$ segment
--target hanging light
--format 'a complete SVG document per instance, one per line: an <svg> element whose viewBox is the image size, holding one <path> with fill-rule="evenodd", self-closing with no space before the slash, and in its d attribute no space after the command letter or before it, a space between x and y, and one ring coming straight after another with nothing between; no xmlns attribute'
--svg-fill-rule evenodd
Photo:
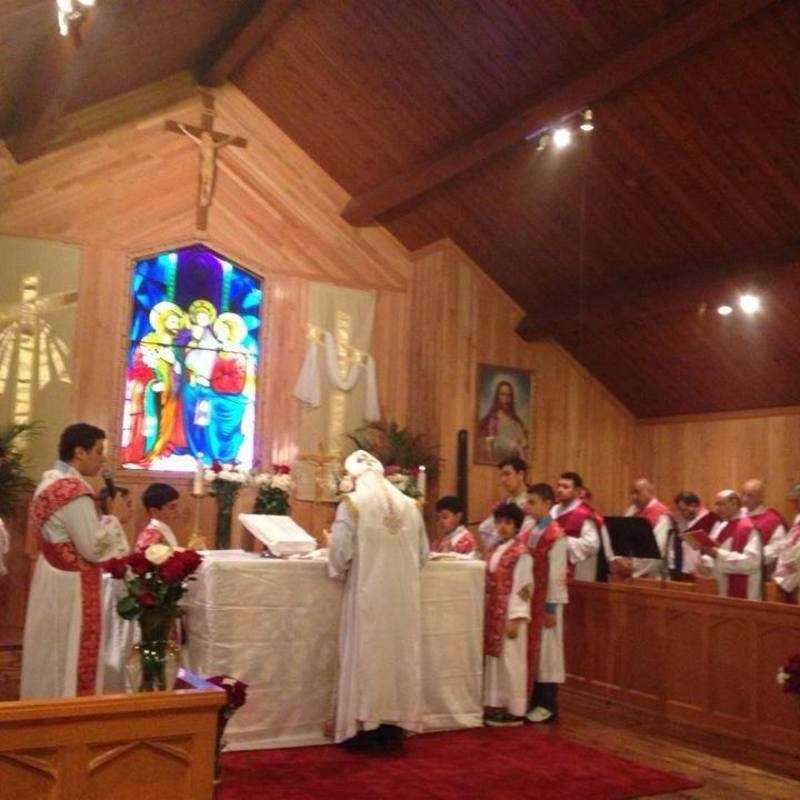
<svg viewBox="0 0 800 800"><path fill-rule="evenodd" d="M84 13L82 9L76 6L76 4L83 7L90 7L95 5L95 0L56 0L59 31L62 36L69 36L71 23L81 20Z"/></svg>
<svg viewBox="0 0 800 800"><path fill-rule="evenodd" d="M739 297L739 305L742 311L748 315L753 314L760 310L761 302L759 297L751 294L745 294Z"/></svg>
<svg viewBox="0 0 800 800"><path fill-rule="evenodd" d="M536 150L538 152L544 151L549 143L550 138L550 134L543 134L539 139Z"/></svg>
<svg viewBox="0 0 800 800"><path fill-rule="evenodd" d="M717 313L722 316L727 316L733 313L733 308L729 305L724 304L717 307Z"/></svg>
<svg viewBox="0 0 800 800"><path fill-rule="evenodd" d="M592 110L587 108L582 112L581 116L581 120L580 129L585 132L590 132L594 130L593 115Z"/></svg>
<svg viewBox="0 0 800 800"><path fill-rule="evenodd" d="M553 143L558 149L562 149L570 144L572 135L569 129L561 127L555 130L553 136Z"/></svg>

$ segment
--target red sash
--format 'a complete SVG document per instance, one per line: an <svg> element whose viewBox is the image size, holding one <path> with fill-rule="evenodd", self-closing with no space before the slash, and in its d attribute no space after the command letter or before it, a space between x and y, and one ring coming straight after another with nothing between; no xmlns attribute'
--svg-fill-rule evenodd
<svg viewBox="0 0 800 800"><path fill-rule="evenodd" d="M581 502L580 504L570 511L558 516L555 521L566 536L576 538L580 537L583 524L587 519L592 519L597 527L599 537L603 523L603 517L585 502ZM571 579L574 575L575 565L568 561L568 575Z"/></svg>
<svg viewBox="0 0 800 800"><path fill-rule="evenodd" d="M513 584L513 574L518 558L527 551L527 546L516 540L502 555L495 571L490 570L491 553L487 558L484 627L484 654L497 657L501 656L506 624L506 618L510 594ZM503 545L501 541L492 551Z"/></svg>
<svg viewBox="0 0 800 800"><path fill-rule="evenodd" d="M80 555L72 541L53 543L45 539L42 534L43 526L51 516L74 499L91 493L81 480L71 477L65 477L55 481L35 496L29 512L28 533L37 538L43 556L50 565L58 570L80 573L81 591L81 624L78 659L76 692L78 696L94 695L95 691L96 675L99 656L101 632L101 568L99 564L89 562Z"/></svg>
<svg viewBox="0 0 800 800"><path fill-rule="evenodd" d="M783 525L786 530L789 527L786 521L778 511L773 508L769 507L759 514L748 514L748 517L759 532L763 545L768 545L774 533L778 526Z"/></svg>
<svg viewBox="0 0 800 800"><path fill-rule="evenodd" d="M748 517L739 517L728 522L717 535L715 541L719 546L730 539L730 550L740 553L744 550L754 526ZM728 597L747 599L747 587L749 576L742 574L727 574L728 580Z"/></svg>
<svg viewBox="0 0 800 800"><path fill-rule="evenodd" d="M540 648L548 585L549 571L549 556L552 545L558 539L565 536L564 531L557 522L551 521L549 525L545 528L534 547L527 546L532 529L526 531L524 542L533 558L534 589L531 601L531 621L529 626L528 647L527 651L528 661L528 691L529 697L537 678Z"/></svg>
<svg viewBox="0 0 800 800"><path fill-rule="evenodd" d="M669 510L664 504L659 501L656 501L643 509L638 509L635 516L646 519L654 529L659 518L664 515L670 516Z"/></svg>

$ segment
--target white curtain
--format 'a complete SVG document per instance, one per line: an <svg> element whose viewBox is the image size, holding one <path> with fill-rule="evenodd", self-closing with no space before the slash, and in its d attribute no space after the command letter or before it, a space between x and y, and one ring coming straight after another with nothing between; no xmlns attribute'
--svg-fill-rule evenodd
<svg viewBox="0 0 800 800"><path fill-rule="evenodd" d="M309 288L308 307L308 346L294 392L303 405L301 415L299 447L301 453L317 452L319 448L343 458L353 447L345 435L369 422L381 418L374 361L370 352L376 294L319 283L312 283Z"/></svg>

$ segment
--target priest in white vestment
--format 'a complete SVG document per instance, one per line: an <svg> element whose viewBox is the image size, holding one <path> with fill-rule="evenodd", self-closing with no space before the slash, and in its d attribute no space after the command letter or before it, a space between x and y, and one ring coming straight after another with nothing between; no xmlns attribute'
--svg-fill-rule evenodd
<svg viewBox="0 0 800 800"><path fill-rule="evenodd" d="M379 461L364 451L357 451L346 458L345 467L356 483L355 490L340 503L332 529L329 546L329 575L346 581L340 628L340 671L336 703L335 742L346 742L362 732L378 731L381 726L391 726L408 731L420 731L422 713L420 572L428 557L428 542L421 513L416 501L404 495L383 477L383 468Z"/></svg>
<svg viewBox="0 0 800 800"><path fill-rule="evenodd" d="M125 642L118 640L128 629L116 624L116 588L112 579L102 574L99 563L119 553L118 523L125 524L131 508L120 493L109 502L109 515L102 520L96 507L93 490L83 479L98 474L104 460L105 433L100 429L80 422L63 430L59 446L59 459L53 468L45 473L35 492L29 515L29 529L37 538L40 551L35 566L29 595L23 639L21 699L69 697L125 690L122 663Z"/></svg>

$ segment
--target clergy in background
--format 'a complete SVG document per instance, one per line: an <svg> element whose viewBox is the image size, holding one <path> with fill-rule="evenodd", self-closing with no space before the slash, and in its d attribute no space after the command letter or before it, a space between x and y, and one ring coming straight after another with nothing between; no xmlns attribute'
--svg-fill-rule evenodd
<svg viewBox="0 0 800 800"><path fill-rule="evenodd" d="M24 630L21 681L21 698L75 697L125 689L120 683L119 649L113 641L115 600L112 581L103 579L100 562L116 554L118 524L126 524L131 507L120 492L108 502L108 516L100 519L93 492L85 478L97 475L104 462L105 433L95 426L79 423L67 427L60 436L59 458L53 469L46 471L35 492L29 513L28 530L37 540L40 549L32 579ZM113 522L113 531L106 527ZM115 669L106 669L113 662ZM112 670L117 678L111 680Z"/></svg>
<svg viewBox="0 0 800 800"><path fill-rule="evenodd" d="M720 596L757 600L761 600L762 548L760 534L748 517L742 513L741 499L738 493L730 489L721 491L716 497L715 510L719 517L709 536L713 543L711 547L703 548L704 555L698 573L703 574L704 568L710 569L717 581Z"/></svg>
<svg viewBox="0 0 800 800"><path fill-rule="evenodd" d="M346 581L340 628L340 672L336 705L335 742L352 740L354 744L398 744L403 731L421 731L421 639L420 572L428 557L428 541L418 503L403 494L384 478L383 465L366 451L356 451L346 459L345 468L355 481L355 490L339 504L329 544L329 575Z"/></svg>
<svg viewBox="0 0 800 800"><path fill-rule="evenodd" d="M699 530L709 533L718 519L717 515L703 505L700 498L695 492L684 490L676 495L674 499L675 512L674 519L677 524L677 530L671 538L669 547L668 564L671 574L679 576L696 574L700 559L700 553L693 547L681 538L679 534L689 531Z"/></svg>
<svg viewBox="0 0 800 800"><path fill-rule="evenodd" d="M795 515L793 519L792 526L780 548L773 577L774 582L778 585L783 593L783 600L796 604L798 603L798 588L800 584L800 483L790 487L787 499L795 506Z"/></svg>
<svg viewBox="0 0 800 800"><path fill-rule="evenodd" d="M765 576L765 580L770 578L774 570L779 553L787 539L789 526L784 518L776 509L764 505L764 481L754 478L746 481L742 486L740 494L744 511L758 530L761 536Z"/></svg>
<svg viewBox="0 0 800 800"><path fill-rule="evenodd" d="M642 577L659 578L665 563L669 538L674 525L668 507L656 498L655 487L647 478L640 478L633 483L631 490L631 506L625 511L625 516L643 518L649 523L653 530L657 545L662 557L658 559L635 558L630 560L633 577Z"/></svg>
<svg viewBox="0 0 800 800"><path fill-rule="evenodd" d="M574 472L564 472L556 483L555 496L557 503L551 510L551 516L565 532L567 538L569 575L578 580L593 581L597 579L598 554L601 544L601 534L602 518L583 498L583 481L580 475Z"/></svg>

